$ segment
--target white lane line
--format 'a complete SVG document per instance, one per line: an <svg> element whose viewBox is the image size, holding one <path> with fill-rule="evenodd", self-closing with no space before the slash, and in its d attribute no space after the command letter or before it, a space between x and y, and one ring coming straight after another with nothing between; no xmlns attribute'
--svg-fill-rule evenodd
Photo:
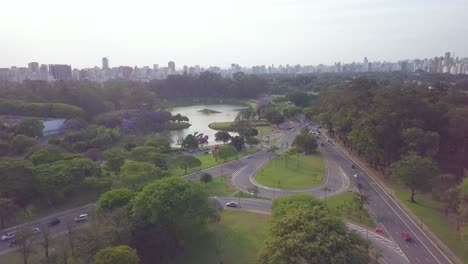
<svg viewBox="0 0 468 264"><path fill-rule="evenodd" d="M443 252L425 233L413 220L399 205L396 201L394 201L392 197L379 185L367 171L361 168L355 160L337 148L338 147L332 146L346 159L350 160L353 162L363 171L368 174L368 178L370 178L382 191L389 198L407 217L426 238L434 247L438 249L442 256L444 256L449 263L453 263ZM390 204L382 195L382 194L373 187L376 192L384 201L401 221L410 231L411 229L407 223L403 219L400 215ZM426 249L439 264L443 264L442 263L419 237L414 233L413 235L417 238Z"/></svg>

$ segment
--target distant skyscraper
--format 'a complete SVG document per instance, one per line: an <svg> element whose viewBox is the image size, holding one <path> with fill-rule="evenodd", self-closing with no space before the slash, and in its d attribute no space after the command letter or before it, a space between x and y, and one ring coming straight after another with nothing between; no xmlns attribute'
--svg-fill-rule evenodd
<svg viewBox="0 0 468 264"><path fill-rule="evenodd" d="M188 67L189 66L185 65L183 67L183 72L184 74L188 74Z"/></svg>
<svg viewBox="0 0 468 264"><path fill-rule="evenodd" d="M50 65L49 66L49 72L53 78L53 79L58 80L71 80L72 78L72 73L71 66L69 65L52 64Z"/></svg>
<svg viewBox="0 0 468 264"><path fill-rule="evenodd" d="M175 62L171 61L168 62L168 67L170 71L170 73L175 73Z"/></svg>
<svg viewBox="0 0 468 264"><path fill-rule="evenodd" d="M30 72L33 73L38 73L39 71L39 63L37 62L30 62L29 64L28 62L28 67Z"/></svg>
<svg viewBox="0 0 468 264"><path fill-rule="evenodd" d="M109 61L107 57L103 57L102 60L102 69L105 70L109 69Z"/></svg>

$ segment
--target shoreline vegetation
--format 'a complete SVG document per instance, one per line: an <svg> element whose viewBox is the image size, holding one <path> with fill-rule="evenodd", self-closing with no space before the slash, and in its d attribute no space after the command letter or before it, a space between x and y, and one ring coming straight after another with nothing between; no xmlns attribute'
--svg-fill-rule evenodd
<svg viewBox="0 0 468 264"><path fill-rule="evenodd" d="M208 127L214 130L232 132L236 132L234 126L234 121L230 122L214 122L209 124ZM256 121L251 124L255 127L265 126L269 126L270 124L266 121Z"/></svg>

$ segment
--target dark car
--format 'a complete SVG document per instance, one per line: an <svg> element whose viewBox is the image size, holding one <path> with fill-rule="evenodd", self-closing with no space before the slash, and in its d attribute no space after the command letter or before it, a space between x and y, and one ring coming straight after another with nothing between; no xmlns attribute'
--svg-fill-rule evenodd
<svg viewBox="0 0 468 264"><path fill-rule="evenodd" d="M53 227L51 226L55 226L59 224L60 224L61 220L60 222L60 219L56 219L58 218L51 220L48 224L48 226Z"/></svg>

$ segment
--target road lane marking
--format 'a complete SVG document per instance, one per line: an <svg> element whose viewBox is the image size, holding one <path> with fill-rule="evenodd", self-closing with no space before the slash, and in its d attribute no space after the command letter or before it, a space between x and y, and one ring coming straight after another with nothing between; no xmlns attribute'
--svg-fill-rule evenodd
<svg viewBox="0 0 468 264"><path fill-rule="evenodd" d="M448 263L453 263L437 245L428 237L425 233L413 220L399 205L383 188L380 184L378 184L376 180L365 170L351 157L343 151L336 146L332 146L345 158L355 163L362 171L366 173L368 178L378 186L382 191L405 215L416 227L426 238L434 247L438 249L442 256L446 258L450 262ZM377 191L374 186L371 185L374 190L384 201L401 221L410 231L412 229L408 225L390 204L382 195L381 192ZM412 234L416 237L436 261L440 264L443 264L440 261L417 235L416 233Z"/></svg>

